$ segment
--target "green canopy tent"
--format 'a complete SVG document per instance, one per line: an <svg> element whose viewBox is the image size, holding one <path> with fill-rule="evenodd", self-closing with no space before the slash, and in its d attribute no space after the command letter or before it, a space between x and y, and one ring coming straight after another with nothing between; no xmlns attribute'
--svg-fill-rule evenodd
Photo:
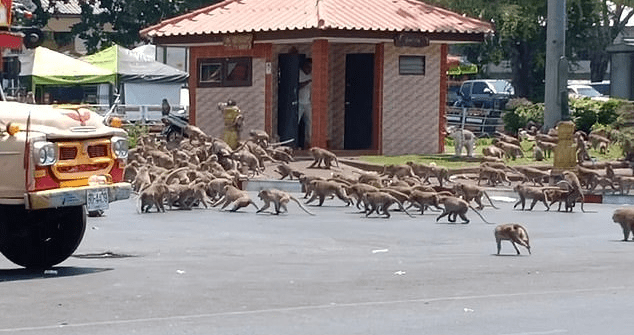
<svg viewBox="0 0 634 335"><path fill-rule="evenodd" d="M37 88L48 87L73 87L83 85L106 84L115 84L116 76L114 72L98 67L86 62L57 52L40 46L27 53L20 56L21 69L20 74L21 80L29 82L31 91L39 98L43 90Z"/></svg>
<svg viewBox="0 0 634 335"><path fill-rule="evenodd" d="M114 72L117 76L116 85L121 95L121 102L130 105L159 105L164 97L174 103L180 101L180 89L188 80L188 73L156 61L152 58L118 45L114 45L97 53L80 58L101 68Z"/></svg>

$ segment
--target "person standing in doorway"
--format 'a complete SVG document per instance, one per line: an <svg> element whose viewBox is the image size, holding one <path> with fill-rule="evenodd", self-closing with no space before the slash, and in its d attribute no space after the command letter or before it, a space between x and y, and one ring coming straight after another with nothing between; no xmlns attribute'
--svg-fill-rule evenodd
<svg viewBox="0 0 634 335"><path fill-rule="evenodd" d="M298 101L299 105L298 112L298 147L307 148L310 144L312 110L311 101L312 79L312 60L308 58L304 60L304 61L299 72L299 84Z"/></svg>

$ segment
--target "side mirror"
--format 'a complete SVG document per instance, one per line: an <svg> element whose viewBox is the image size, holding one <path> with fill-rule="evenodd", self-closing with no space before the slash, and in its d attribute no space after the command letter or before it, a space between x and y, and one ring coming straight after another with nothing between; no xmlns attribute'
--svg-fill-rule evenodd
<svg viewBox="0 0 634 335"><path fill-rule="evenodd" d="M483 92L487 94L492 95L493 93L493 91L489 88L485 88Z"/></svg>

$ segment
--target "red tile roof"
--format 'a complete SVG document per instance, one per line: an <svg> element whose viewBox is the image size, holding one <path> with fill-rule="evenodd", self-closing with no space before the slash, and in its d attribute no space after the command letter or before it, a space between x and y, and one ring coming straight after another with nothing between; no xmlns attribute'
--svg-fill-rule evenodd
<svg viewBox="0 0 634 335"><path fill-rule="evenodd" d="M410 31L436 33L483 34L493 33L491 24L415 0L227 0L220 3L191 12L171 19L165 20L156 25L143 29L140 34L150 37L180 36L293 30L322 29L373 31Z"/></svg>

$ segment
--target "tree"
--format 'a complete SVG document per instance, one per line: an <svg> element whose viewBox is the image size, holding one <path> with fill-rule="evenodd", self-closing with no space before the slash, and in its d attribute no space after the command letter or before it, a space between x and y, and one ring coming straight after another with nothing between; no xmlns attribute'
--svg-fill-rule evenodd
<svg viewBox="0 0 634 335"><path fill-rule="evenodd" d="M465 1L433 0L433 2L448 9L466 14L494 24L496 33L481 44L461 47L460 52L467 56L470 61L481 66L490 63L496 64L505 59L511 60L512 80L518 95L536 101L543 101L544 92L545 51L546 31L547 1L543 0L469 0ZM602 80L607 68L609 57L605 49L623 29L634 12L627 12L627 5L632 5L634 0L612 0L612 5L606 0L567 0L568 20L566 34L566 55L573 63L585 55L591 60L591 78L595 81Z"/></svg>
<svg viewBox="0 0 634 335"><path fill-rule="evenodd" d="M141 41L139 31L145 27L155 24L162 20L208 5L220 2L220 0L98 0L78 0L81 7L81 21L72 27L72 33L86 41L86 48L90 54L106 47L116 44L131 48ZM52 9L57 2L64 2L68 0L49 0L49 5Z"/></svg>
<svg viewBox="0 0 634 335"><path fill-rule="evenodd" d="M630 19L634 14L631 7L634 5L634 1L624 0L613 0L609 2L606 0L601 0L596 3L595 13L588 15L595 19L594 25L586 32L589 34L582 39L586 41L585 48L579 48L586 52L590 61L591 75L591 81L595 82L603 80L609 63L609 55L605 49L612 44L619 33L621 33Z"/></svg>

